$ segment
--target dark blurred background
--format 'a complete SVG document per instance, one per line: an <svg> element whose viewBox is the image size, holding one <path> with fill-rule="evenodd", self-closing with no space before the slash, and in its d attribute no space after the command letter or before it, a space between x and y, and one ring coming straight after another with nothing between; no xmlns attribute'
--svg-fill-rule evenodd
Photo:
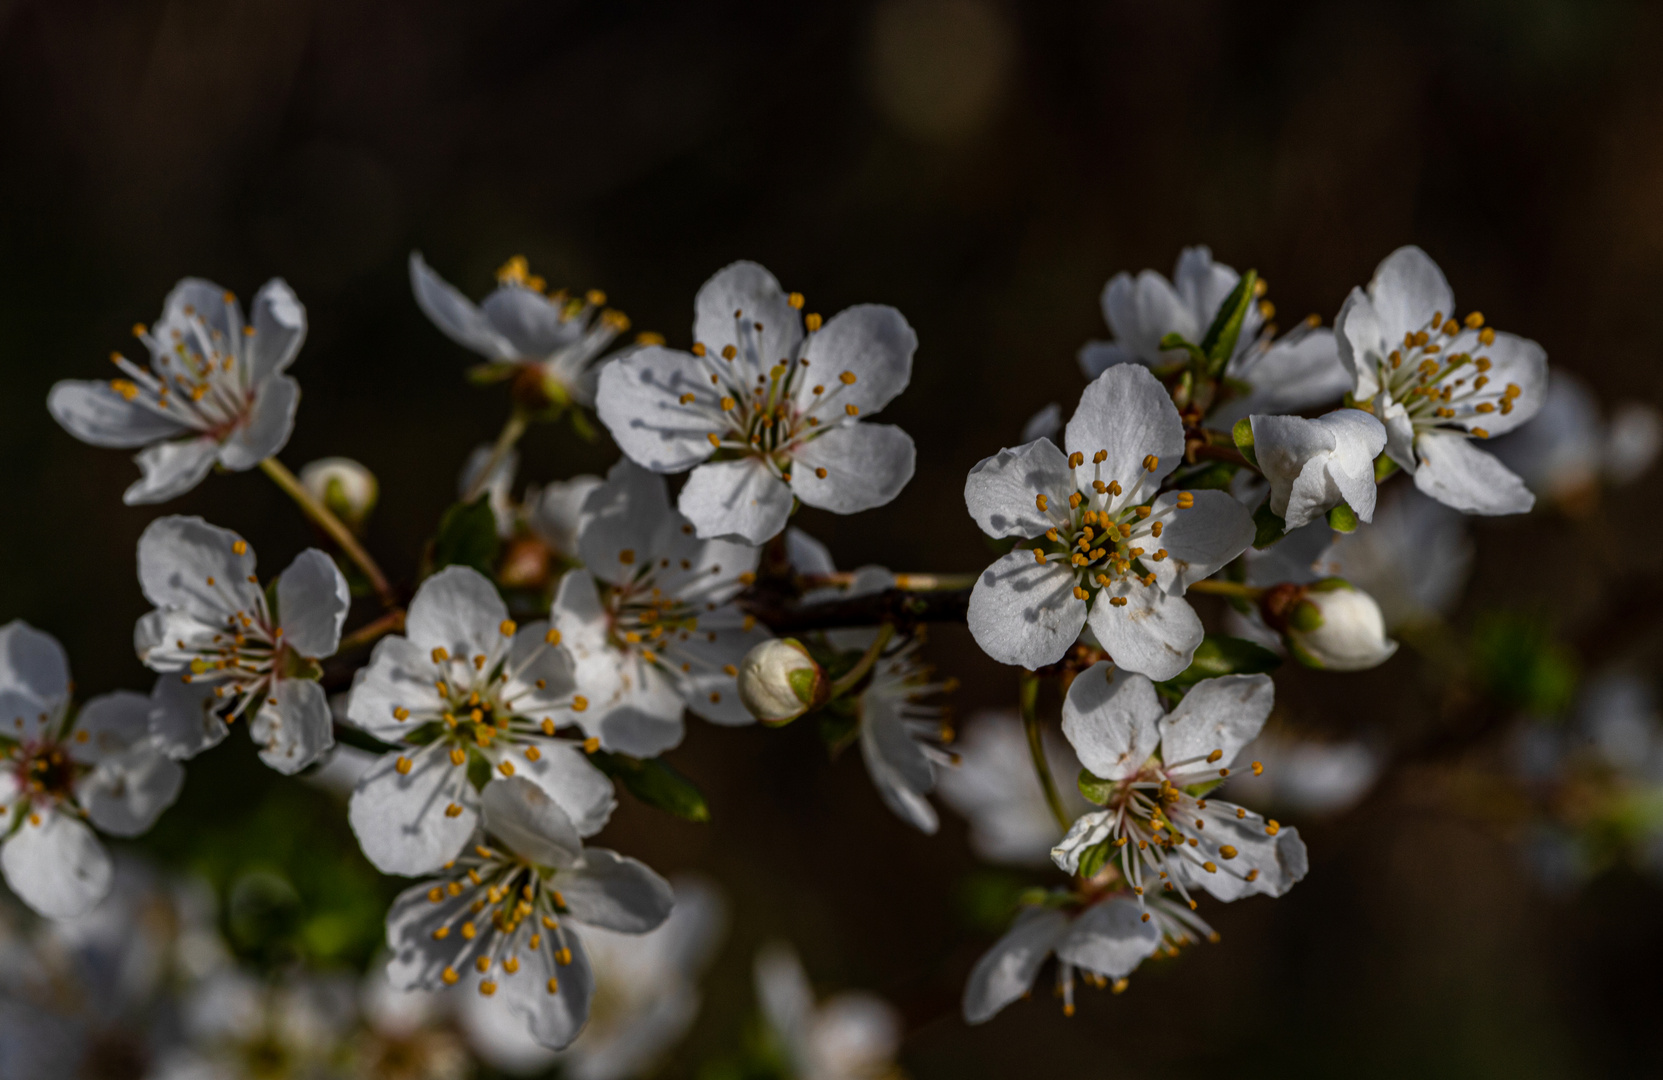
<svg viewBox="0 0 1663 1080"><path fill-rule="evenodd" d="M696 287L733 258L759 259L826 315L862 300L899 306L921 338L911 387L887 412L918 441L918 474L900 500L857 518L801 515L844 564L971 572L989 557L961 502L963 474L1051 400L1070 408L1082 385L1073 353L1103 329L1096 296L1116 270L1170 269L1182 244L1209 243L1222 261L1264 274L1286 323L1312 311L1330 322L1347 292L1398 244L1420 243L1444 266L1463 309L1536 339L1601 395L1663 402L1655 326L1663 253L1663 11L1629 0L1449 0L1439 3L1048 2L706 3L0 0L0 463L0 619L22 617L63 639L84 693L150 683L132 653L135 538L159 509L121 506L136 467L58 430L43 405L55 379L98 376L181 275L204 275L247 297L269 276L284 276L308 306L312 334L294 370L306 391L286 463L344 453L378 472L384 494L368 539L388 570L408 581L470 449L493 436L507 408L501 391L466 387L468 356L429 325L411 301L404 264L412 248L476 298L507 256L523 253L550 283L603 290L636 324L686 346ZM1088 993L1071 1021L1042 991L976 1030L955 1015L964 974L992 936L966 916L966 880L977 870L956 817L925 839L885 812L853 754L831 764L810 729L724 731L693 720L675 760L711 798L713 824L687 825L628 801L602 839L666 872L699 867L722 881L738 910L697 1030L668 1071L683 1076L734 1046L751 1006L749 960L764 937L790 937L820 988L869 987L903 1007L911 1029L900 1060L913 1076L1118 1075L1591 1076L1663 1073L1655 1025L1663 919L1657 888L1618 868L1569 899L1538 891L1492 807L1455 788L1442 765L1400 770L1353 815L1305 826L1311 874L1287 899L1203 905L1225 940L1143 968L1122 997ZM390 888L359 861L338 803L261 769L241 733L191 766L187 789L145 848L226 880L254 865L288 868L313 954L362 963ZM1598 653L1600 612L1660 566L1654 480L1612 498L1593 519L1484 522L1470 607L1515 608L1548 619ZM1407 652L1367 677L1279 674L1281 708L1295 729L1323 733L1427 723L1443 705L1425 667ZM203 514L252 538L268 573L312 540L292 506L256 472L214 476L165 511ZM950 627L935 635L932 656L960 679L959 712L1012 703L1015 680ZM522 476L535 482L605 468L615 452L545 427L524 443Z"/></svg>

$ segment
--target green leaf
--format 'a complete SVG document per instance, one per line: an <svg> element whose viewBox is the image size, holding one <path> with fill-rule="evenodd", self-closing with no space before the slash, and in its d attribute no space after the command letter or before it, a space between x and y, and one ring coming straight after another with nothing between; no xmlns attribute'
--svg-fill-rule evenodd
<svg viewBox="0 0 1663 1080"><path fill-rule="evenodd" d="M1374 462L1374 473L1376 484L1380 483L1400 469L1398 463L1383 452Z"/></svg>
<svg viewBox="0 0 1663 1080"><path fill-rule="evenodd" d="M709 810L705 798L696 785L660 758L642 759L596 750L589 755L589 760L610 777L622 785L642 802L687 821L704 823L710 819Z"/></svg>
<svg viewBox="0 0 1663 1080"><path fill-rule="evenodd" d="M1204 362L1208 358L1201 348L1188 341L1181 335L1174 331L1163 336L1160 342L1160 349L1165 350L1180 349L1186 351L1197 360Z"/></svg>
<svg viewBox="0 0 1663 1080"><path fill-rule="evenodd" d="M482 792L484 788L492 779L492 763L476 748L470 747L467 752L467 761L466 772L468 781L477 790Z"/></svg>
<svg viewBox="0 0 1663 1080"><path fill-rule="evenodd" d="M1224 635L1208 634L1196 651L1189 667L1172 679L1159 685L1170 690L1183 690L1204 679L1233 674L1252 674L1269 672L1280 666L1282 658L1272 651L1248 640Z"/></svg>
<svg viewBox="0 0 1663 1080"><path fill-rule="evenodd" d="M1089 879L1098 873L1109 859L1111 851L1111 843L1108 839L1088 849L1081 855L1076 873L1080 878Z"/></svg>
<svg viewBox="0 0 1663 1080"><path fill-rule="evenodd" d="M470 566L490 577L499 553L500 541L497 534L495 516L489 504L489 494L483 494L471 503L455 503L447 509L441 519L432 554L432 567L434 571L450 565Z"/></svg>
<svg viewBox="0 0 1663 1080"><path fill-rule="evenodd" d="M1284 538L1286 531L1286 521L1270 509L1268 498L1254 513L1253 520L1256 531L1253 543L1254 549L1261 550L1270 546Z"/></svg>
<svg viewBox="0 0 1663 1080"><path fill-rule="evenodd" d="M1077 786L1082 795L1089 801L1098 805L1105 805L1112 796L1117 783L1099 778L1086 769L1081 768L1077 780Z"/></svg>
<svg viewBox="0 0 1663 1080"><path fill-rule="evenodd" d="M1230 357L1234 354L1246 314L1254 299L1254 292L1258 279L1256 271L1250 269L1243 276L1221 306L1199 347L1208 363L1208 374L1216 377L1222 373Z"/></svg>
<svg viewBox="0 0 1663 1080"><path fill-rule="evenodd" d="M1329 527L1335 531L1345 534L1353 533L1360 526L1360 521L1355 512L1348 504L1342 502L1329 510L1327 516Z"/></svg>
<svg viewBox="0 0 1663 1080"><path fill-rule="evenodd" d="M1254 436L1250 417L1244 417L1235 423L1232 429L1232 438L1237 448L1247 460L1257 466Z"/></svg>

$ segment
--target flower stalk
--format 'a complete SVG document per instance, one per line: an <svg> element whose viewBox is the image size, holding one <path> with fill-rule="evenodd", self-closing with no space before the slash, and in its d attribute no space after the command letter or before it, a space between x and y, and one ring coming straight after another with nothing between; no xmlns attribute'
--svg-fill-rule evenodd
<svg viewBox="0 0 1663 1080"><path fill-rule="evenodd" d="M852 691L871 670L894 635L895 628L893 624L886 622L880 626L871 644L856 665L832 684L829 698L836 698Z"/></svg>
<svg viewBox="0 0 1663 1080"><path fill-rule="evenodd" d="M296 502L306 516L322 528L367 577L384 607L391 609L398 607L398 597L382 570L345 523L309 492L296 476L275 457L267 457L260 462L260 469Z"/></svg>
<svg viewBox="0 0 1663 1080"><path fill-rule="evenodd" d="M1065 808L1050 769L1044 750L1041 730L1037 715L1038 676L1033 671L1024 671L1020 677L1019 690L1019 706L1031 759L1048 806L1060 829L1066 834L1072 823Z"/></svg>
<svg viewBox="0 0 1663 1080"><path fill-rule="evenodd" d="M471 503L482 494L492 475L528 429L530 416L525 409L516 406L511 412L493 445L488 459L476 473L462 498L462 503Z"/></svg>

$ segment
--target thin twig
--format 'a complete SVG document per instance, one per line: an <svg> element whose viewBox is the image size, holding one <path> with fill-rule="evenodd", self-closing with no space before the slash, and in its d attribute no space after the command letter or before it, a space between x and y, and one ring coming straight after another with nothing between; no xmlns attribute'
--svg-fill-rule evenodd
<svg viewBox="0 0 1663 1080"><path fill-rule="evenodd" d="M337 655L370 645L385 634L401 632L404 627L406 613L403 608L395 608L379 618L355 630L342 638L337 649Z"/></svg>
<svg viewBox="0 0 1663 1080"><path fill-rule="evenodd" d="M754 589L739 597L741 607L777 634L785 634L857 626L875 626L887 623L902 625L945 622L965 623L971 589L967 587L953 590L916 591L897 589L841 600L803 605L791 597L772 590Z"/></svg>
<svg viewBox="0 0 1663 1080"><path fill-rule="evenodd" d="M896 627L890 623L884 623L859 661L847 672L832 684L829 697L836 698L853 690L870 671L877 661L893 636Z"/></svg>
<svg viewBox="0 0 1663 1080"><path fill-rule="evenodd" d="M491 476L524 434L529 424L528 414L521 408L516 407L511 412L491 449L489 458L475 475L462 498L463 503L472 503L485 489Z"/></svg>
<svg viewBox="0 0 1663 1080"><path fill-rule="evenodd" d="M306 515L326 532L342 550L366 575L385 608L391 609L398 606L398 596L373 558L362 546L349 528L331 511L308 491L295 475L274 457L269 457L260 462L260 468L287 494L295 501Z"/></svg>
<svg viewBox="0 0 1663 1080"><path fill-rule="evenodd" d="M1019 692L1019 703L1032 763L1050 810L1063 832L1067 833L1072 825L1050 770L1043 745L1042 732L1037 715L1037 697L1039 678L1032 671L1024 671L1020 677Z"/></svg>

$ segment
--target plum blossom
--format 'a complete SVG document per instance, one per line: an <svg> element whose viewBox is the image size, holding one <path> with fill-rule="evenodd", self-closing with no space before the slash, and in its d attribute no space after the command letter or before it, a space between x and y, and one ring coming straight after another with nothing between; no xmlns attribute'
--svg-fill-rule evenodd
<svg viewBox="0 0 1663 1080"><path fill-rule="evenodd" d="M291 775L317 761L333 744L332 720L316 662L335 653L350 603L348 584L333 560L317 548L304 550L275 581L275 609L258 583L255 552L241 536L195 517L169 516L151 522L137 545L140 588L156 608L138 621L133 635L138 656L147 666L211 695L213 717L251 716L250 731L267 766ZM171 711L173 722L165 733L171 754L188 759L224 738L226 720L193 714L183 707ZM187 698L191 691L180 688L176 697Z"/></svg>
<svg viewBox="0 0 1663 1080"><path fill-rule="evenodd" d="M530 273L526 259L516 255L497 271L498 287L477 306L430 268L419 253L412 253L409 262L410 279L417 305L447 337L492 363L519 370L545 399L558 406L574 403L585 406L593 405L597 373L609 346L629 327L629 319L620 312L606 307L606 294L594 289L580 296L557 291L545 294L545 281Z"/></svg>
<svg viewBox="0 0 1663 1080"><path fill-rule="evenodd" d="M111 356L123 377L108 381L60 381L51 388L47 406L56 420L75 437L92 445L119 448L144 447L135 459L143 474L123 495L128 505L165 502L191 489L217 464L232 471L247 471L282 449L290 435L300 394L298 382L284 373L299 352L307 331L306 311L284 281L273 278L255 294L252 323L246 323L235 295L208 281L186 277L168 294L161 319L150 329L137 325L134 332L152 356L147 369L116 353Z"/></svg>
<svg viewBox="0 0 1663 1080"><path fill-rule="evenodd" d="M1314 420L1293 416L1252 415L1253 448L1258 464L1270 483L1269 508L1284 518L1287 532L1311 522L1343 500L1364 523L1372 520L1376 497L1374 461L1386 442L1384 427L1373 416L1356 409L1340 409Z"/></svg>
<svg viewBox="0 0 1663 1080"><path fill-rule="evenodd" d="M996 660L1035 669L1061 659L1086 624L1121 667L1164 681L1186 668L1203 636L1201 621L1183 597L1188 586L1218 570L1250 545L1255 531L1247 510L1227 493L1217 490L1160 492L1161 482L1180 462L1184 449L1183 425L1165 389L1144 367L1120 364L1105 371L1085 391L1066 431L1067 456L1046 438L984 459L969 473L964 494L971 515L988 536L1041 540L1032 546L1021 543L981 575L970 597L968 624L979 645Z"/></svg>
<svg viewBox="0 0 1663 1080"><path fill-rule="evenodd" d="M1123 992L1130 974L1147 958L1163 947L1170 955L1202 938L1217 941L1217 933L1188 908L1158 895L1139 900L1123 891L1094 899L1081 909L1041 906L1024 907L1008 930L976 963L967 982L961 1007L967 1024L982 1024L1008 1005L1029 993L1045 961L1054 953L1057 959L1057 987L1065 1015L1074 1015L1075 976L1078 972L1089 985Z"/></svg>
<svg viewBox="0 0 1663 1080"><path fill-rule="evenodd" d="M1015 713L983 713L971 718L953 745L959 759L958 768L940 772L937 789L945 803L969 821L971 849L980 857L991 862L1027 866L1048 864L1050 850L1064 834L1049 808L1033 766L1021 722ZM1091 809L1074 784L1065 782L1079 773L1080 765L1069 744L1048 728L1044 733L1044 747L1052 776L1064 779L1058 788L1066 810L1075 817Z"/></svg>
<svg viewBox="0 0 1663 1080"><path fill-rule="evenodd" d="M1094 379L1113 365L1133 363L1156 367L1184 360L1183 350L1162 350L1160 341L1173 332L1192 344L1199 344L1241 277L1232 267L1214 261L1209 247L1199 246L1182 249L1172 281L1153 270L1144 270L1135 277L1122 271L1107 283L1100 298L1104 317L1115 338L1109 342L1089 342L1078 355L1085 377ZM1297 412L1338 400L1352 382L1337 357L1333 332L1319 327L1313 316L1279 339L1274 337L1274 306L1263 300L1247 308L1236 349L1223 372L1228 385L1234 382L1246 392L1224 402L1209 415L1209 424L1225 429L1249 413Z"/></svg>
<svg viewBox="0 0 1663 1080"><path fill-rule="evenodd" d="M1051 854L1056 865L1073 874L1092 851L1097 863L1113 860L1140 900L1166 888L1190 903L1197 887L1226 902L1257 892L1279 897L1305 876L1305 848L1296 831L1233 804L1192 794L1193 789L1228 776L1238 752L1260 732L1271 709L1275 689L1265 675L1233 675L1199 681L1170 714L1161 706L1150 680L1139 674L1118 673L1101 661L1075 679L1064 703L1063 730L1087 771L1099 780L1101 809L1081 816Z"/></svg>
<svg viewBox="0 0 1663 1080"><path fill-rule="evenodd" d="M527 778L517 777L488 786L482 798L481 831L441 876L401 892L388 913L389 980L396 989L440 989L477 976L477 992L500 1002L524 1023L537 1043L556 1050L572 1043L588 1019L596 981L574 923L633 935L653 930L665 921L674 903L671 886L643 864L608 850L583 847L577 826L554 799Z"/></svg>
<svg viewBox="0 0 1663 1080"><path fill-rule="evenodd" d="M1330 578L1288 594L1291 601L1273 621L1283 631L1290 653L1307 666L1336 671L1358 671L1378 666L1395 654L1399 644L1387 637L1383 614L1377 602L1366 592L1339 578Z"/></svg>
<svg viewBox="0 0 1663 1080"><path fill-rule="evenodd" d="M152 728L153 699L127 690L94 697L73 711L67 657L56 639L16 619L0 628L0 835L0 869L12 890L38 913L53 918L71 918L91 910L108 893L112 879L112 862L92 828L122 838L146 832L178 795L184 779L184 769L169 757Z"/></svg>
<svg viewBox="0 0 1663 1080"><path fill-rule="evenodd" d="M755 963L755 981L763 1014L783 1053L789 1076L799 1080L878 1080L895 1074L894 1059L901 1042L901 1016L892 1006L875 995L856 991L844 992L818 1004L798 957L788 946L776 942L764 947Z"/></svg>
<svg viewBox="0 0 1663 1080"><path fill-rule="evenodd" d="M753 580L760 550L746 543L698 539L692 523L671 508L663 479L628 460L621 460L585 501L577 549L585 568L567 572L558 588L550 618L574 657L579 683L608 690L594 695L579 722L607 750L646 758L678 745L683 735L683 708L720 725L744 725L755 721L738 696L737 667L751 648L770 636L732 601Z"/></svg>
<svg viewBox="0 0 1663 1080"><path fill-rule="evenodd" d="M366 770L351 796L348 818L368 859L385 873L426 874L457 856L478 824L482 793L512 777L528 778L550 794L581 835L592 835L604 825L617 802L610 781L586 759L584 742L556 735L576 722L591 703L581 690L559 632L542 621L518 627L491 582L471 567L450 566L424 581L409 607L404 635L384 637L355 679L347 707L348 722L395 746Z"/></svg>
<svg viewBox="0 0 1663 1080"><path fill-rule="evenodd" d="M597 400L598 413L627 457L657 473L692 471L677 504L702 538L736 537L759 545L784 529L796 501L847 515L889 503L913 475L913 440L896 426L866 422L908 385L917 335L896 309L879 305L856 305L823 322L818 315L801 316L802 294L786 294L766 268L741 261L719 271L698 291L692 352L645 346L602 372Z"/></svg>
<svg viewBox="0 0 1663 1080"><path fill-rule="evenodd" d="M1548 371L1545 351L1535 342L1489 328L1477 311L1457 321L1453 293L1438 266L1419 247L1401 247L1380 264L1366 290L1353 289L1335 322L1339 356L1354 378L1350 399L1382 421L1387 433L1386 454L1414 477L1419 490L1464 513L1495 515L1528 512L1535 500L1523 482L1489 453L1473 446L1471 439L1487 439L1515 429L1539 411L1546 391Z"/></svg>

